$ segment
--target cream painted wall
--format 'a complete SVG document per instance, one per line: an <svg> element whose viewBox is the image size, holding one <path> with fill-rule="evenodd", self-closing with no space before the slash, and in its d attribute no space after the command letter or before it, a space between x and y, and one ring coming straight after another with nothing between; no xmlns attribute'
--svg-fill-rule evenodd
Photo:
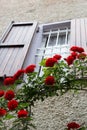
<svg viewBox="0 0 87 130"><path fill-rule="evenodd" d="M37 21L41 23L55 22L58 21L70 19L83 17L87 17L87 0L0 0L0 37L1 35L1 34L8 25L12 20L17 21Z"/></svg>
<svg viewBox="0 0 87 130"><path fill-rule="evenodd" d="M0 0L0 36L5 29L12 20L17 21L37 21L40 23L46 23L53 22L70 19L83 17L87 17L87 0ZM34 121L33 121L37 127L37 130L64 130L65 127L67 122L72 121L78 121L76 122L81 123L85 122L87 126L87 92L82 92L82 91L77 94L74 94L70 92L62 96L50 98L47 99L43 102L37 102L34 108L33 107L34 117Z"/></svg>

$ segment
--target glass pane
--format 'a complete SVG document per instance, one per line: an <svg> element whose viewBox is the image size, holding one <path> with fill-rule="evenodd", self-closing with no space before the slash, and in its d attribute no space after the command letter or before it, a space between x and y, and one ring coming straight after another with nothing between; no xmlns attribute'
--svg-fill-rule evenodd
<svg viewBox="0 0 87 130"><path fill-rule="evenodd" d="M70 32L68 32L68 44L70 40Z"/></svg>
<svg viewBox="0 0 87 130"><path fill-rule="evenodd" d="M65 43L66 34L65 33L61 34L63 33L59 34L59 37L58 44L64 45Z"/></svg>
<svg viewBox="0 0 87 130"><path fill-rule="evenodd" d="M43 36L42 41L41 47L45 47L47 42L48 36Z"/></svg>
<svg viewBox="0 0 87 130"><path fill-rule="evenodd" d="M56 44L57 35L51 35L50 38L48 46L55 46Z"/></svg>

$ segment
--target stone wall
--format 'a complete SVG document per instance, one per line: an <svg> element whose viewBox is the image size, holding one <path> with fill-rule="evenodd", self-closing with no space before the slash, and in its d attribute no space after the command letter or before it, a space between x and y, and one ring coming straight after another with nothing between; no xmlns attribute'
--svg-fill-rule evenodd
<svg viewBox="0 0 87 130"><path fill-rule="evenodd" d="M11 21L37 21L40 23L46 23L53 22L70 19L83 17L87 17L87 0L0 0L0 37L2 33ZM37 130L64 130L64 128L67 122L72 121L78 121L76 122L81 123L85 122L87 126L87 92L79 92L78 94L74 94L74 95L70 92L69 92L63 96L50 98L46 99L44 102L38 102L35 104L35 108L33 108L34 116L34 122L37 127Z"/></svg>

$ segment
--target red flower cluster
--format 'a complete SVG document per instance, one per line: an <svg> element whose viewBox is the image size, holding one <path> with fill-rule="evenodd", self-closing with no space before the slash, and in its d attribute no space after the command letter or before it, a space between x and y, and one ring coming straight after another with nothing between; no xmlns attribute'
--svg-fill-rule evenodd
<svg viewBox="0 0 87 130"><path fill-rule="evenodd" d="M80 53L79 55L78 53L78 57L77 55L78 59L83 59L84 60L85 59L87 55L84 53Z"/></svg>
<svg viewBox="0 0 87 130"><path fill-rule="evenodd" d="M18 106L18 102L16 100L12 100L10 101L9 101L7 105L9 109L9 110L13 110Z"/></svg>
<svg viewBox="0 0 87 130"><path fill-rule="evenodd" d="M1 108L0 109L0 117L4 116L5 114L6 116L7 111L5 109Z"/></svg>
<svg viewBox="0 0 87 130"><path fill-rule="evenodd" d="M85 51L84 50L82 47L74 46L73 46L69 49L72 51L81 53Z"/></svg>
<svg viewBox="0 0 87 130"><path fill-rule="evenodd" d="M10 85L14 84L15 81L14 78L10 77L9 78L5 78L4 81L4 85Z"/></svg>
<svg viewBox="0 0 87 130"><path fill-rule="evenodd" d="M53 85L55 82L55 80L53 76L48 76L45 80L45 84L48 85Z"/></svg>
<svg viewBox="0 0 87 130"><path fill-rule="evenodd" d="M30 73L34 72L34 70L36 66L37 65L31 64L33 65L29 65L25 70L25 73Z"/></svg>
<svg viewBox="0 0 87 130"><path fill-rule="evenodd" d="M55 58L48 58L46 61L45 66L48 67L53 67L54 65L57 61L57 59Z"/></svg>
<svg viewBox="0 0 87 130"><path fill-rule="evenodd" d="M18 118L25 117L29 116L28 115L28 112L25 110L22 110L18 111L17 115L18 113Z"/></svg>
<svg viewBox="0 0 87 130"><path fill-rule="evenodd" d="M76 59L78 54L76 52L72 52L71 55L71 57L72 55L74 59Z"/></svg>
<svg viewBox="0 0 87 130"><path fill-rule="evenodd" d="M25 70L21 69L19 70L15 73L13 77L15 81L16 80L23 74L24 74L24 71Z"/></svg>
<svg viewBox="0 0 87 130"><path fill-rule="evenodd" d="M12 100L15 96L14 91L10 90L9 90L5 93L5 99L8 100Z"/></svg>
<svg viewBox="0 0 87 130"><path fill-rule="evenodd" d="M2 90L0 90L0 97L2 97L3 96L5 92Z"/></svg>
<svg viewBox="0 0 87 130"><path fill-rule="evenodd" d="M10 85L14 84L15 80L18 80L19 77L25 73L23 72L28 73L32 73L34 70L36 66L33 64L29 66L25 69L26 70L21 69L16 72L13 76L14 77L9 77L4 79L4 85Z"/></svg>
<svg viewBox="0 0 87 130"><path fill-rule="evenodd" d="M73 63L74 60L74 57L71 55L69 56L65 59L69 66L70 65Z"/></svg>
<svg viewBox="0 0 87 130"><path fill-rule="evenodd" d="M52 57L58 60L62 59L61 58L61 55L55 54L57 55L55 55Z"/></svg>
<svg viewBox="0 0 87 130"><path fill-rule="evenodd" d="M80 128L80 125L75 122L72 122L67 124L68 130Z"/></svg>

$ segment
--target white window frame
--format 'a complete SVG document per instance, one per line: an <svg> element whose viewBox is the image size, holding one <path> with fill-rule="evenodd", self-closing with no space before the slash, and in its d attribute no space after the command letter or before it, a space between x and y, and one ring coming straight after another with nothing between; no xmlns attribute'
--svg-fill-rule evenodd
<svg viewBox="0 0 87 130"><path fill-rule="evenodd" d="M70 20L68 21L61 22L46 24L44 24L40 27L42 27L42 34L41 41L39 42L41 42L39 46L41 46L38 48L37 46L35 57L36 61L35 59L35 63L38 67L37 67L37 71L41 71L40 70L39 68L41 67L38 66L40 61L44 58L47 57L51 57L56 54L59 54L64 55L62 54L66 53L65 56L69 54L69 46L70 48L68 41L67 42L67 37L68 35L66 34L70 33L71 21ZM64 34L64 30L60 30L64 28L65 28L65 33L66 37L65 35L65 41L64 45L57 45L59 37L59 33L63 32ZM49 43L50 38L53 33L56 33L57 35L56 41L56 45L53 47L51 46L50 48ZM48 44L46 45L48 46L40 47L44 45L42 45L43 43L42 42L43 38L44 35L48 35L48 39L46 44ZM59 49L59 53L57 52L53 52L52 54L52 51L55 49L53 48L58 49ZM51 52L50 55L48 54L46 54L46 50L48 53L51 48ZM67 50L68 51L64 52L64 48L67 48ZM42 51L42 53L38 53L38 51ZM39 58L37 61L38 56Z"/></svg>

